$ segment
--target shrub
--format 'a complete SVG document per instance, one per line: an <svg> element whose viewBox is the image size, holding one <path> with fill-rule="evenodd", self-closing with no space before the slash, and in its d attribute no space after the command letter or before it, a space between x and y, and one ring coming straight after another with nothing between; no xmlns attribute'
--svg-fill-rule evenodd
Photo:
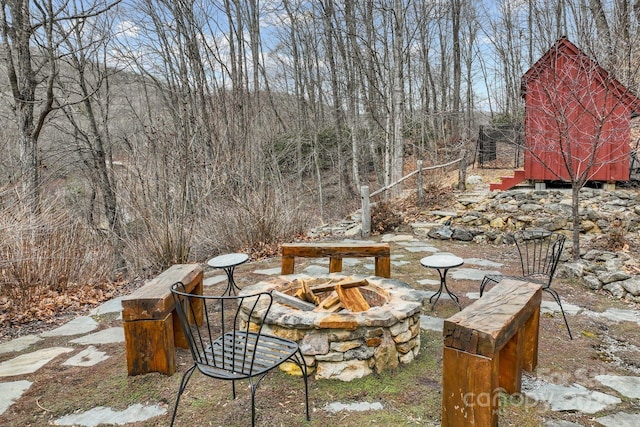
<svg viewBox="0 0 640 427"><path fill-rule="evenodd" d="M372 206L371 213L371 227L372 233L377 234L393 231L402 224L402 219L401 215L392 209L390 203L386 202L380 202Z"/></svg>
<svg viewBox="0 0 640 427"><path fill-rule="evenodd" d="M73 287L108 281L114 264L112 251L94 231L83 226L75 219L65 213L50 209L36 215L24 212L18 215L11 214L7 211L0 211L0 297L4 298L4 304L16 311L25 311L31 307L37 307L45 295L60 294L66 293Z"/></svg>

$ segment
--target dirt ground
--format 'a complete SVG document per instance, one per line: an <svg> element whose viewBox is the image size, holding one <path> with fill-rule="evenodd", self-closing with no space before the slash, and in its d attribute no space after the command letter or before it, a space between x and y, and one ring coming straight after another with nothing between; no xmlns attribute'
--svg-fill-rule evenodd
<svg viewBox="0 0 640 427"><path fill-rule="evenodd" d="M258 426L320 426L407 425L434 426L440 424L442 347L441 333L422 331L420 355L411 363L396 369L349 382L309 379L311 422L304 421L303 384L302 379L277 372L271 373L260 384L256 397ZM155 426L168 425L182 374L191 363L187 350L178 349L178 373L170 377L156 373L128 378L123 344L111 344L99 347L111 357L92 367L69 367L61 364L68 357L60 357L34 373L20 378L6 377L1 382L23 379L34 382L29 390L0 417L0 425L17 427L50 425L61 416L102 406L122 410L135 403L167 406L168 414L130 426ZM640 329L637 323L624 322L616 323L600 317L579 314L568 317L574 338L570 341L561 316L544 316L541 320L538 367L534 373L525 375L564 385L577 384L610 394L616 393L600 385L594 376L603 374L640 376ZM250 395L245 382L237 386L238 399L231 400L231 384L210 379L195 373L183 397L176 425L189 426L250 426ZM500 426L538 426L551 419L571 421L584 426L598 425L593 419L613 411L590 415L568 412L554 413L545 405L506 395L501 400ZM515 247L428 240L442 251L449 251L464 258L480 258L503 263L502 272L516 274L518 269ZM637 304L616 300L606 293L589 291L579 283L557 279L553 285L564 301L598 313L609 308L639 309ZM392 254L403 254L408 264L392 268L392 277L405 281L417 289L434 290L433 286L418 284L419 279L437 278L434 272L421 267L418 260L426 254L411 253L392 243ZM236 269L236 281L242 287L263 279L255 270L280 266L280 259L276 257L242 265ZM383 410L359 412L329 412L325 407L332 402L380 402ZM463 308L473 302L464 295L478 291L479 281L449 279L450 288L460 297ZM432 312L426 307L425 314L445 318L457 312L455 305L442 299ZM68 338L47 338L31 347L29 351L56 346L68 346ZM623 402L615 407L615 411L638 412L638 401L623 398ZM113 313L100 319L101 329L122 324ZM345 268L345 274L371 274L361 266ZM13 358L16 353L0 354L0 362ZM306 263L296 264L296 271L303 269ZM41 329L49 329L56 325L41 325ZM397 233L410 232L407 227ZM33 327L24 332L33 333Z"/></svg>

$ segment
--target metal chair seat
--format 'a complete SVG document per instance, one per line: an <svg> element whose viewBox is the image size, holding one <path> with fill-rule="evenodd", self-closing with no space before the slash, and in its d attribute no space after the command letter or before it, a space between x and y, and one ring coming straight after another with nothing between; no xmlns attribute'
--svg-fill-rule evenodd
<svg viewBox="0 0 640 427"><path fill-rule="evenodd" d="M209 363L197 363L198 370L210 377L226 380L240 380L263 374L276 367L293 357L298 350L298 345L293 341L278 337L250 332L237 331L227 333L213 342L200 356L201 360L209 361ZM252 364L245 362L248 360L253 360ZM255 343L259 340L257 348Z"/></svg>

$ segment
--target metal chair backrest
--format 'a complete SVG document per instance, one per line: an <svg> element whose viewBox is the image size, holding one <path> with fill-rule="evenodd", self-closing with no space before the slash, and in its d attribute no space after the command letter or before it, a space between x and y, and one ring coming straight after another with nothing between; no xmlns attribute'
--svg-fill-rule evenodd
<svg viewBox="0 0 640 427"><path fill-rule="evenodd" d="M194 295L187 293L182 283L178 282L171 287L178 316L190 348L194 362L203 373L216 378L232 380L245 378L259 374L274 366L265 367L261 361L256 362L256 357L263 338L268 339L262 333L262 326L273 301L270 293L263 292L251 295L229 296ZM199 319L198 312L203 312L203 322L198 325L192 319Z"/></svg>
<svg viewBox="0 0 640 427"><path fill-rule="evenodd" d="M520 258L523 276L537 279L544 284L542 288L548 288L551 284L554 275L560 259L566 238L564 234L543 230L527 230L514 233L514 237Z"/></svg>

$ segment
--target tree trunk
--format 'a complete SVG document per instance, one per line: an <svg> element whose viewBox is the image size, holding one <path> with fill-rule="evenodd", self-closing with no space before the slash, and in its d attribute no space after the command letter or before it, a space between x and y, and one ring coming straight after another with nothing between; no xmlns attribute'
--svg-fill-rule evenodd
<svg viewBox="0 0 640 427"><path fill-rule="evenodd" d="M580 235L581 227L579 209L579 198L580 190L582 186L575 182L572 182L572 225L573 229L572 236L573 258L576 261L580 260Z"/></svg>
<svg viewBox="0 0 640 427"><path fill-rule="evenodd" d="M403 69L404 63L403 56L404 40L403 36L404 32L404 12L401 0L395 0L395 14L393 48L393 79L392 92L393 106L392 110L393 114L393 136L391 174L390 178L391 182L397 182L402 176L403 172L404 150L404 82ZM400 186L395 186L391 192L392 196L398 196L400 193Z"/></svg>

